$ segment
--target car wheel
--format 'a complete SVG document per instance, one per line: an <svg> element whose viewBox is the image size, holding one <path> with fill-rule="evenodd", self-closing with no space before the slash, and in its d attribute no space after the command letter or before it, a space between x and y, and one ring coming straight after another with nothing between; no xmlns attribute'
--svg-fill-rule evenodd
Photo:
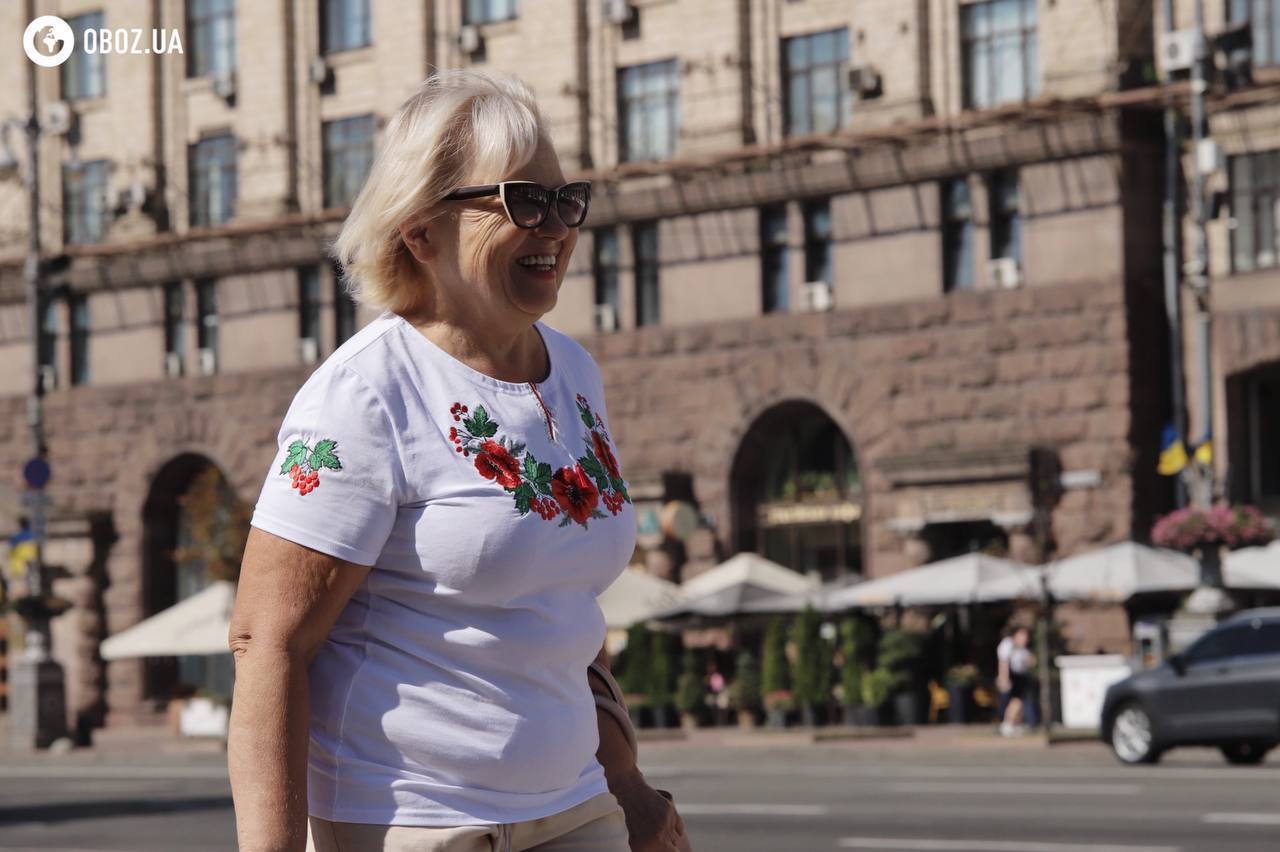
<svg viewBox="0 0 1280 852"><path fill-rule="evenodd" d="M1228 762L1234 765L1256 765L1261 763L1274 745L1269 743L1246 742L1244 743L1234 743L1221 746L1220 749Z"/></svg>
<svg viewBox="0 0 1280 852"><path fill-rule="evenodd" d="M1111 724L1110 741L1114 753L1121 762L1132 765L1155 763L1162 753L1155 740L1154 729L1150 716L1142 705L1136 702L1130 702L1120 707Z"/></svg>

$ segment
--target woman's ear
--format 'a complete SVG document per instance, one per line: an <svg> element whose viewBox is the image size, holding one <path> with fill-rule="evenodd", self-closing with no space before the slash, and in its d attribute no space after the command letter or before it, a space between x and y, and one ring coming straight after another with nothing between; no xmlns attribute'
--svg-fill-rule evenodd
<svg viewBox="0 0 1280 852"><path fill-rule="evenodd" d="M402 239L415 259L420 263L426 263L436 256L436 248L432 241L424 218L412 218L400 223L398 229Z"/></svg>

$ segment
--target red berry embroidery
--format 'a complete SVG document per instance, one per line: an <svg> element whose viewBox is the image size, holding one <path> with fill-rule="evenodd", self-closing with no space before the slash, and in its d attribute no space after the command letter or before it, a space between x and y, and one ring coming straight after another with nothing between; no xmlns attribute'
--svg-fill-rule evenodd
<svg viewBox="0 0 1280 852"><path fill-rule="evenodd" d="M280 468L280 473L290 475L291 487L304 496L319 487L319 472L321 468L328 468L332 470L341 470L342 466L337 454L337 442L332 439L321 439L312 447L301 440L295 440L288 447L286 457Z"/></svg>

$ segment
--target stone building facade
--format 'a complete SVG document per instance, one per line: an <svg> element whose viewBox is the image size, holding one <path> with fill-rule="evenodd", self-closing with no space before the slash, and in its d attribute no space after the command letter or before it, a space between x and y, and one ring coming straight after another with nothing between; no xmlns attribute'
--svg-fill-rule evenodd
<svg viewBox="0 0 1280 852"><path fill-rule="evenodd" d="M568 175L595 180L592 213L548 323L578 338L603 366L611 425L645 532L637 559L659 573L685 578L740 550L758 550L802 572L882 574L984 545L1030 561L1144 534L1169 491L1153 474L1160 426L1168 416L1167 337L1160 299L1160 95L1141 82L1154 47L1150 2L1115 0L1078 5L1044 0L693 0L450 2L283 0L228 4L167 0L36 0L0 8L0 31L16 37L37 13L109 27L178 28L186 55L104 56L102 66L38 71L19 54L0 61L0 116L23 113L27 76L34 73L42 112L67 102L74 127L41 137L42 235L54 264L41 355L55 518L49 557L67 571L59 586L77 605L56 623L56 649L68 668L70 710L93 725L151 722L173 677L151 662L100 662L95 643L174 603L172 507L199 470L216 465L243 501L253 501L274 453L278 421L303 378L368 314L349 305L324 254L347 210L341 192L368 139L432 68L470 65L518 73L536 89ZM0 210L12 211L0 236L0 469L14 470L29 453L24 396L35 368L21 277L22 187L0 182ZM683 542L652 532L658 512L672 500L695 505L700 527ZM196 5L223 28L210 68L194 60ZM1124 642L1123 623L1090 626L1089 646Z"/></svg>

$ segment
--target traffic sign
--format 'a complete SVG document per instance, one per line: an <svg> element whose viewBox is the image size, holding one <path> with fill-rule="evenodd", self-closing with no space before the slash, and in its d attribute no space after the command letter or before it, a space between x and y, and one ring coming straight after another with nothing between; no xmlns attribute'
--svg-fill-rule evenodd
<svg viewBox="0 0 1280 852"><path fill-rule="evenodd" d="M29 487L37 490L45 487L51 476L51 469L48 463L42 457L36 456L27 461L23 469L23 477Z"/></svg>

